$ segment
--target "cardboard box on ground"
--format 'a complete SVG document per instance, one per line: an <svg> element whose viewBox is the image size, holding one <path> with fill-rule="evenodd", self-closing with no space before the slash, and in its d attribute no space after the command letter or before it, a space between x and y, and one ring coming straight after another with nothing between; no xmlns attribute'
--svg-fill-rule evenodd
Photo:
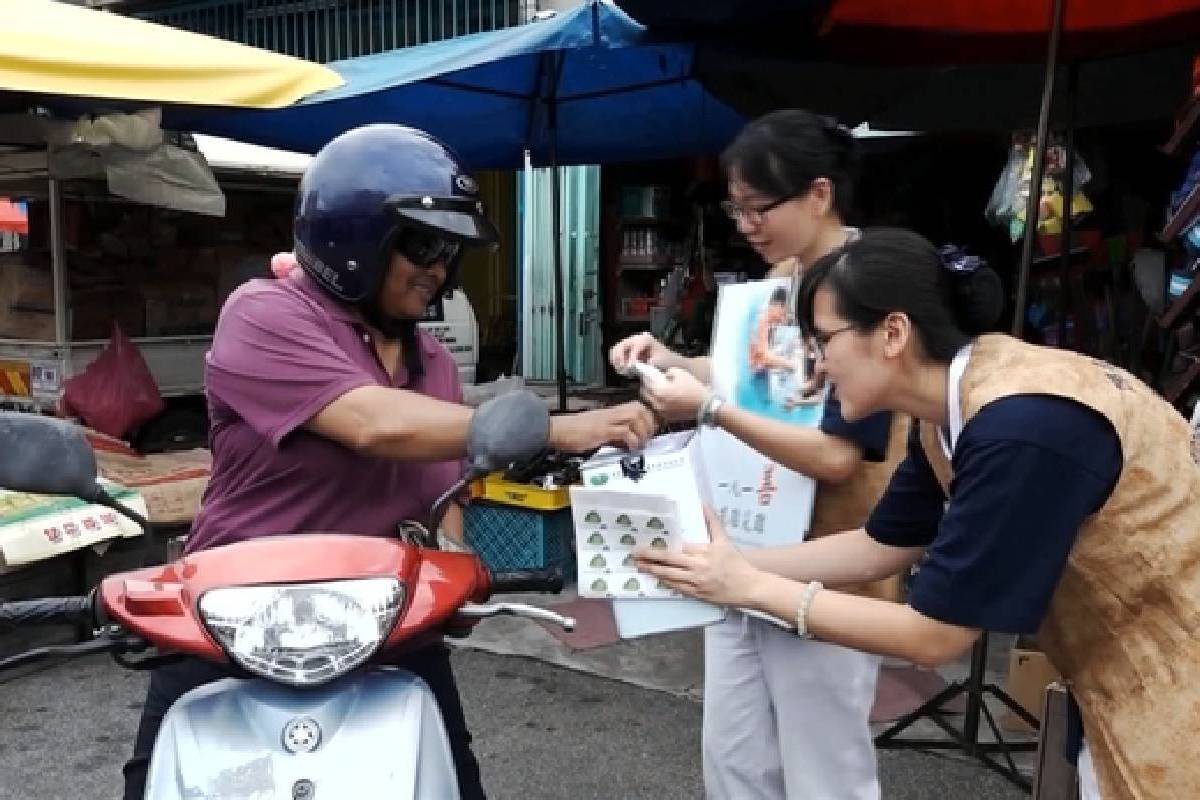
<svg viewBox="0 0 1200 800"><path fill-rule="evenodd" d="M138 492L145 501L150 522L165 525L190 522L198 511L201 499L211 474L212 457L210 451L202 449L142 456L123 442L95 431L88 431L88 437L95 452L98 469L102 477Z"/></svg>
<svg viewBox="0 0 1200 800"><path fill-rule="evenodd" d="M1061 679L1059 672L1044 654L1030 641L1021 640L1011 649L1006 690L1022 707L1041 721L1046 687ZM1001 720L1002 727L1013 732L1032 732L1032 728L1013 712L1007 710Z"/></svg>

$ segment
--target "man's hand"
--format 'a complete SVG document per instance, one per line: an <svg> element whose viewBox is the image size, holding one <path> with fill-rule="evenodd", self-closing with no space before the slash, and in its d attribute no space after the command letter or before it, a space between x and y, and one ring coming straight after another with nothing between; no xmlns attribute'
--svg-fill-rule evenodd
<svg viewBox="0 0 1200 800"><path fill-rule="evenodd" d="M652 412L640 402L630 402L613 407L551 417L551 446L555 449L569 453L584 453L605 445L622 446L630 450L640 449L655 433L656 426Z"/></svg>

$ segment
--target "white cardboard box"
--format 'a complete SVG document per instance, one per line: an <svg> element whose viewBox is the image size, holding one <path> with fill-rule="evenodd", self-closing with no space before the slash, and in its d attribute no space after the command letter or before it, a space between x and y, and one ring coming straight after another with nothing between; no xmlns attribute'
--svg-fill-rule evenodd
<svg viewBox="0 0 1200 800"><path fill-rule="evenodd" d="M683 548L677 502L664 496L587 487L571 487L571 505L575 532L578 591L581 597L604 599L675 598L679 594L651 575L638 571L633 559L634 551L640 547L678 551Z"/></svg>
<svg viewBox="0 0 1200 800"><path fill-rule="evenodd" d="M709 504L708 485L698 437L693 431L657 436L642 452L633 454L610 448L601 451L581 467L582 487L572 487L572 507L579 496L581 509L586 506L587 489L599 489L666 499L674 502L679 525L678 542L702 543L709 541L703 510L704 505ZM613 610L618 632L623 639L707 625L722 620L725 615L724 609L696 600L680 598L657 598L653 599L613 599Z"/></svg>
<svg viewBox="0 0 1200 800"><path fill-rule="evenodd" d="M810 526L817 482L812 479L783 467L723 430L713 429L704 431L700 437L703 456L707 463L713 464L709 490L713 507L720 516L726 531L739 548L756 548L798 543L803 540Z"/></svg>

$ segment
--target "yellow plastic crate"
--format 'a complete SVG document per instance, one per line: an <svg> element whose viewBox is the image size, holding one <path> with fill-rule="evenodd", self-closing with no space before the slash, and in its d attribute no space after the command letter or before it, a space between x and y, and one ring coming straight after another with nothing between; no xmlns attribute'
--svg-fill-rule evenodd
<svg viewBox="0 0 1200 800"><path fill-rule="evenodd" d="M473 499L484 500L496 503L541 511L554 511L569 507L570 501L567 486L549 490L528 484L516 483L505 480L502 473L495 472L473 483L471 487L471 495Z"/></svg>

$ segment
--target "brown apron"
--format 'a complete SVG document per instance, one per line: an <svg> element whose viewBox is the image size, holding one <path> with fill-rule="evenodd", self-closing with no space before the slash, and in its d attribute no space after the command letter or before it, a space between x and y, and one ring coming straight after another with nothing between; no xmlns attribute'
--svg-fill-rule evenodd
<svg viewBox="0 0 1200 800"><path fill-rule="evenodd" d="M1014 395L1047 395L1073 399L1106 417L1117 432L1123 452L1123 469L1110 498L1081 528L1038 635L1039 644L1071 684L1083 716L1085 734L1104 798L1146 800L1200 798L1200 754L1193 742L1200 719L1200 470L1190 456L1190 426L1173 407L1126 371L1078 354L1034 346L1003 335L986 335L975 341L959 390L964 425L993 400ZM930 463L949 497L952 472L934 426L921 422L920 438Z"/></svg>
<svg viewBox="0 0 1200 800"><path fill-rule="evenodd" d="M905 414L893 413L885 459L881 463L862 460L849 480L837 484L821 482L817 486L811 526L806 540L863 527L874 506L884 493L896 468L906 455L910 420ZM858 585L837 587L840 591L897 602L903 599L903 574L898 574L882 580Z"/></svg>

